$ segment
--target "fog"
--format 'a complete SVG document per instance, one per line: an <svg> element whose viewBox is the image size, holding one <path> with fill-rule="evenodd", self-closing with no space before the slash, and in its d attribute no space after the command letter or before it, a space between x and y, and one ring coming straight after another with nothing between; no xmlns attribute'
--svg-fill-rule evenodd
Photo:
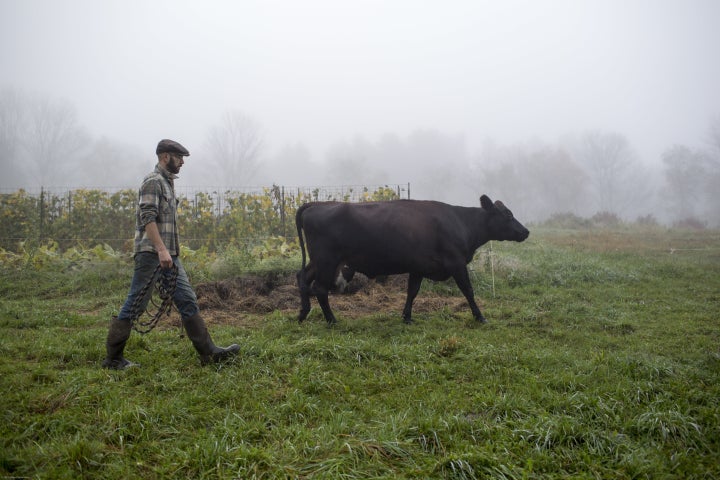
<svg viewBox="0 0 720 480"><path fill-rule="evenodd" d="M191 151L178 183L185 186L230 188L263 185L412 184L412 196L474 206L483 192L503 199L518 215L540 220L559 210L585 215L608 210L626 218L651 214L665 221L692 215L720 224L716 195L720 165L720 2L713 0L464 1L372 0L349 2L327 0L279 1L0 0L0 115L2 122L0 190L46 186L136 187L142 175L155 164L154 148L160 138L177 139ZM61 126L66 139L52 144L37 126L37 116ZM703 168L683 184L672 171L690 162Z"/></svg>

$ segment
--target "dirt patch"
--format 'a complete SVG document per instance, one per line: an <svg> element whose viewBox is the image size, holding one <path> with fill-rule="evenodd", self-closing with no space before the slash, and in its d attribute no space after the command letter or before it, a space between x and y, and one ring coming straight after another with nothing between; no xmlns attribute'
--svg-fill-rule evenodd
<svg viewBox="0 0 720 480"><path fill-rule="evenodd" d="M300 307L300 296L294 275L271 276L246 276L221 281L198 284L195 289L202 314L209 323L253 326L259 321L257 317L277 311L290 315L296 315ZM330 305L337 314L352 318L377 313L385 313L396 315L400 318L406 295L407 275L392 276L380 281L369 279L357 273L344 292L332 292L330 298ZM451 297L421 291L414 303L413 312L420 313L436 311L446 308L454 312L468 308L463 296ZM315 308L318 304L313 297L312 304Z"/></svg>

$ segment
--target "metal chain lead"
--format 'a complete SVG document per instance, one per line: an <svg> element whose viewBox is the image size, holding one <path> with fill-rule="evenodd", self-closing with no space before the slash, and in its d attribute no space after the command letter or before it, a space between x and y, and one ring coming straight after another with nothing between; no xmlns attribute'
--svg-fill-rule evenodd
<svg viewBox="0 0 720 480"><path fill-rule="evenodd" d="M155 328L163 315L170 315L173 304L173 297L177 284L178 267L174 264L168 269L162 269L159 264L148 282L139 292L131 307L131 316L132 328L137 332L141 334L146 334ZM151 313L147 307L143 308L142 305L145 299L150 294L148 304L152 302L152 306L157 309L155 313ZM153 289L157 291L160 301L160 305L156 304L152 297ZM151 318L147 321L141 321L140 318L145 314Z"/></svg>

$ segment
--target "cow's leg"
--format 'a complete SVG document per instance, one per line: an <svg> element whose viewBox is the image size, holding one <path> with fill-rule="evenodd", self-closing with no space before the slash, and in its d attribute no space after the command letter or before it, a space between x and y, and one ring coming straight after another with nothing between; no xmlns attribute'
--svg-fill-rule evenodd
<svg viewBox="0 0 720 480"><path fill-rule="evenodd" d="M323 293L317 293L316 297L320 305L326 320L328 326L331 326L337 323L337 320L334 315L329 304L328 293L327 292Z"/></svg>
<svg viewBox="0 0 720 480"><path fill-rule="evenodd" d="M301 309L298 318L298 322L302 322L305 320L311 309L310 298L310 287L315 277L313 265L309 264L308 266L298 272L297 277L297 281L300 292L301 302Z"/></svg>
<svg viewBox="0 0 720 480"><path fill-rule="evenodd" d="M317 273L315 281L312 285L312 292L316 297L320 305L327 323L329 327L337 322L336 318L329 304L328 295L334 284L339 265L339 261L329 261L322 264L318 264L317 269Z"/></svg>
<svg viewBox="0 0 720 480"><path fill-rule="evenodd" d="M468 272L466 267L463 267L456 272L453 276L457 285L467 300L474 317L479 323L486 323L487 321L481 312L475 301L473 289L469 277Z"/></svg>
<svg viewBox="0 0 720 480"><path fill-rule="evenodd" d="M328 326L333 325L338 322L329 304L329 288L326 287L318 280L312 284L311 292L316 298L322 310Z"/></svg>
<svg viewBox="0 0 720 480"><path fill-rule="evenodd" d="M412 305L419 291L423 279L422 275L410 273L408 278L407 295L405 306L403 310L403 321L407 324L413 323L412 316Z"/></svg>

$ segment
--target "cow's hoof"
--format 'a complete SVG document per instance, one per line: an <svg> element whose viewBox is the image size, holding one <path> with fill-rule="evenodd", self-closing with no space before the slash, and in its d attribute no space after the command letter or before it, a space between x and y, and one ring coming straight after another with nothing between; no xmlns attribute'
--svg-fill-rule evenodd
<svg viewBox="0 0 720 480"><path fill-rule="evenodd" d="M478 324L484 324L488 323L487 319L483 316L479 316L481 317L476 317L476 320Z"/></svg>
<svg viewBox="0 0 720 480"><path fill-rule="evenodd" d="M411 325L415 323L413 319L411 318L404 318L403 320L404 324L409 325Z"/></svg>

